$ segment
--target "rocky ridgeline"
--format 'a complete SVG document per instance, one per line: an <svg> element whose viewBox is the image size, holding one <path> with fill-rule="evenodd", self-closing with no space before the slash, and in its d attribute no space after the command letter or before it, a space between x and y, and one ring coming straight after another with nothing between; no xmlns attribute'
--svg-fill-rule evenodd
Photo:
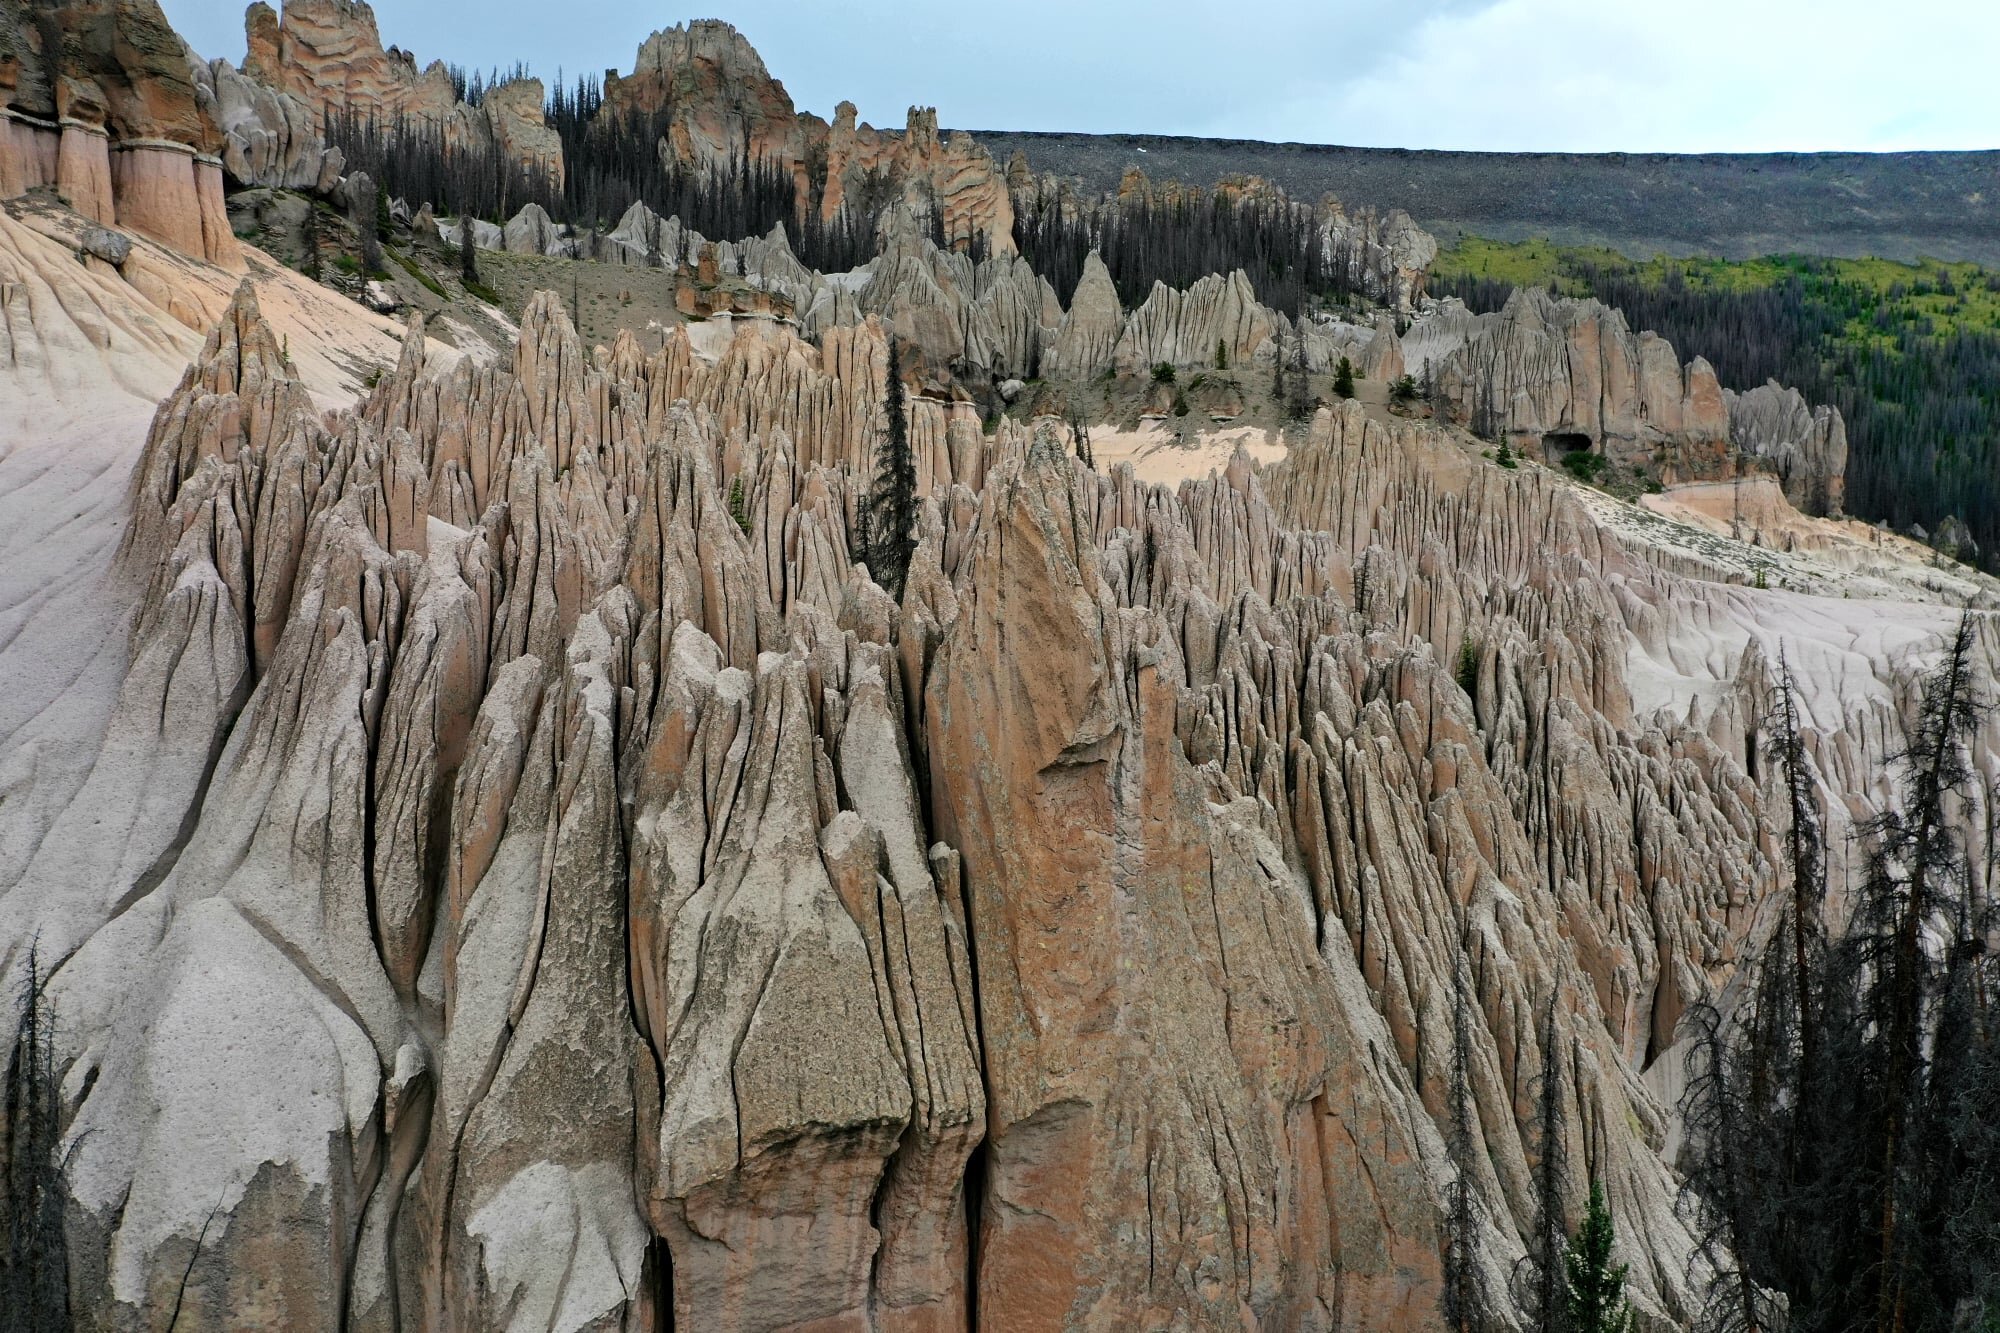
<svg viewBox="0 0 2000 1333"><path fill-rule="evenodd" d="M1261 305L1245 274L1209 275L1182 291L1159 284L1134 310L1125 311L1101 258L1091 253L1066 311L1051 286L1016 254L980 259L934 245L917 213L899 209L884 220L881 254L852 273L826 275L798 263L781 232L737 242L713 242L636 203L611 232L591 235L558 225L532 204L504 227L475 222L475 242L507 251L686 268L708 283L729 275L774 298L756 313L788 314L808 337L876 315L929 364L961 375L1088 380L1107 372L1140 377L1162 361L1183 369L1213 366L1218 347L1232 367L1267 367L1279 354L1324 374L1346 357L1362 377L1390 383L1407 374L1432 386L1455 421L1549 463L1583 448L1668 482L1725 479L1751 468L1775 471L1792 503L1814 514L1838 513L1845 496L1846 432L1836 408L1808 406L1796 392L1771 384L1739 395L1723 389L1702 357L1683 364L1670 343L1651 332L1632 333L1619 312L1596 302L1523 290L1500 312L1474 317L1457 300L1426 301L1399 335L1396 315L1383 309L1367 324L1321 316L1294 321ZM456 239L456 223L436 223L441 239Z"/></svg>
<svg viewBox="0 0 2000 1333"><path fill-rule="evenodd" d="M725 23L702 21L656 33L641 46L632 75L608 81L603 115L641 117L671 111L669 150L684 163L704 168L742 158L785 164L829 220L861 198L883 211L877 258L853 274L819 275L799 265L780 235L711 241L636 204L608 233L578 233L531 204L504 225L475 223L475 243L516 252L685 267L705 290L726 274L768 294L747 313L790 314L809 335L879 315L934 368L1007 378L1143 373L1156 363L1206 367L1220 346L1233 366L1252 366L1302 342L1309 367L1323 373L1345 356L1371 379L1427 372L1462 423L1550 460L1581 446L1668 481L1732 477L1749 461L1777 471L1795 504L1836 513L1844 496L1845 434L1836 412L1789 400L1776 387L1729 398L1699 357L1683 367L1669 344L1598 305L1523 291L1500 313L1475 317L1451 301L1431 306L1400 339L1391 322L1293 321L1260 306L1242 273L1205 277L1183 292L1159 286L1128 313L1093 256L1065 312L1055 292L1012 252L1013 197L1033 193L1082 207L1069 184L1035 177L1019 157L1003 172L962 133L940 141L935 113L915 108L901 137L859 126L845 103L831 124L799 112L742 35ZM0 12L0 42L22 54L0 70L14 81L0 128L0 197L51 184L87 217L139 231L221 264L239 263L222 202L223 180L333 191L344 164L321 137L327 116L404 118L435 127L445 140L561 177L561 146L542 118L542 85L529 78L492 89L476 108L456 102L447 70L381 44L371 9L357 0L291 0L280 15L260 2L247 11L248 54L241 69L190 55L149 0L61 6L56 58L39 50L43 32L16 3ZM1348 212L1330 198L1314 214L1329 253L1343 253L1378 301L1406 318L1414 311L1436 243L1401 213ZM1128 172L1117 200L1168 206L1193 198L1189 188ZM1231 198L1271 194L1265 182L1241 176L1213 187ZM687 313L710 314L714 299L689 288ZM976 263L957 249L976 238L987 257ZM930 243L934 211L949 248Z"/></svg>
<svg viewBox="0 0 2000 1333"><path fill-rule="evenodd" d="M777 163L795 175L801 200L816 201L824 219L831 221L845 209L899 202L929 217L934 207L946 238L957 245L977 237L991 253L1013 252L1013 215L1006 179L989 155L962 132L940 139L935 109L912 107L902 135L859 123L853 103L840 102L832 122L796 110L783 85L770 75L758 53L735 27L717 20L698 20L655 33L641 45L631 75L606 77L603 114L616 118L672 113L666 141L677 161L710 168L738 159Z"/></svg>
<svg viewBox="0 0 2000 1333"><path fill-rule="evenodd" d="M1709 362L1698 356L1683 365L1669 342L1650 331L1632 332L1621 313L1592 299L1561 298L1539 289L1518 289L1500 311L1474 317L1455 298L1431 304L1403 337L1403 364L1436 388L1456 418L1490 439L1507 438L1517 450L1555 462L1568 450L1588 449L1671 482L1731 477L1750 459L1777 472L1791 501L1812 513L1838 513L1844 494L1846 432L1836 408L1809 409L1797 393L1771 384L1738 396L1722 389Z"/></svg>
<svg viewBox="0 0 2000 1333"><path fill-rule="evenodd" d="M157 415L134 476L121 567L140 593L123 682L96 762L67 794L6 812L0 919L17 965L31 935L59 968L75 1294L85 1327L245 1328L936 1328L1436 1326L1446 1185L1474 1171L1487 1286L1500 1304L1533 1214L1533 1078L1553 1034L1574 1221L1587 1172L1605 1182L1650 1326L1691 1317L1689 1250L1663 1148L1679 1015L1722 983L1769 913L1781 796L1747 767L1768 691L1755 594L1682 579L1618 544L1548 474L1486 467L1432 427L1324 410L1284 464L1259 474L1246 458L1177 492L1083 469L1051 421L982 435L969 408L913 399L924 534L900 605L847 557L859 476L871 475L888 344L880 319L825 330L817 348L771 320L675 329L659 352L582 346L552 293L532 301L510 360L442 359L413 327L398 365L349 411L317 412L246 289ZM1874 807L1907 697L1896 668L1856 652L1846 626L1836 648L1794 643L1835 826ZM1476 1143L1467 1162L1448 1154L1453 996L1466 962ZM1685 708L1659 692L1661 673L1708 681Z"/></svg>

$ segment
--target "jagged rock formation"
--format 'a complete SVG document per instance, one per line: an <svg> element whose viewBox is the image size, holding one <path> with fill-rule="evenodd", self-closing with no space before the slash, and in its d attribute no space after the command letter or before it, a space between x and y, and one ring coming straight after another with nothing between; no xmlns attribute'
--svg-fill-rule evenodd
<svg viewBox="0 0 2000 1333"><path fill-rule="evenodd" d="M1399 311L1410 312L1422 294L1425 277L1438 252L1437 240L1401 209L1391 209L1384 213L1365 206L1351 212L1330 194L1322 199L1319 209L1326 252L1346 255L1350 280L1361 290Z"/></svg>
<svg viewBox="0 0 2000 1333"><path fill-rule="evenodd" d="M991 254L1014 252L1012 205L1004 174L987 153L961 132L940 140L935 108L912 108L901 136L858 122L854 105L841 102L831 123L795 110L790 97L740 32L720 20L699 20L653 33L641 46L631 75L606 77L604 113L614 118L672 114L665 141L680 163L710 167L740 159L775 162L794 173L801 198L830 221L845 208L861 215L898 202L929 218L935 210L947 240L958 245L977 237Z"/></svg>
<svg viewBox="0 0 2000 1333"><path fill-rule="evenodd" d="M346 165L343 153L325 144L323 113L300 97L279 90L239 71L226 60L218 59L205 63L193 62L190 72L203 107L221 129L222 162L228 177L244 184L300 189L324 194L334 190Z"/></svg>
<svg viewBox="0 0 2000 1333"><path fill-rule="evenodd" d="M1124 312L1111 277L1100 256L1093 250L1086 258L1083 272L1051 345L1046 364L1050 375L1084 380L1112 363L1124 328Z"/></svg>
<svg viewBox="0 0 2000 1333"><path fill-rule="evenodd" d="M1570 1155L1606 1183L1649 1325L1683 1324L1693 1308L1659 1095L1683 1008L1725 981L1774 894L1775 797L1748 765L1778 632L1811 693L1813 759L1841 828L1885 800L1883 757L1899 743L1908 660L1950 613L1907 606L1827 614L1810 599L1699 582L1611 536L1552 474L1486 467L1434 428L1324 411L1287 461L1260 475L1246 458L1177 492L1083 469L1048 428L982 434L969 406L912 400L924 532L900 606L848 559L857 478L870 475L887 347L879 319L825 329L817 349L772 320L678 328L659 352L581 346L552 293L535 298L507 363L444 358L414 326L396 366L350 409L323 416L246 290L156 416L132 474L118 576L134 592L129 644L108 659L103 728L27 801L0 802L0 943L17 969L31 937L58 966L77 1293L85 1326L308 1327L764 1328L1434 1327L1445 1184L1473 1170L1495 1302L1533 1210L1526 1088L1553 1003ZM1453 1163L1444 1143L1454 967L1471 957L1477 1152ZM32 763L2 734L1 773Z"/></svg>
<svg viewBox="0 0 2000 1333"><path fill-rule="evenodd" d="M1743 393L1725 392L1732 442L1738 449L1770 465L1777 472L1787 496L1802 509L1813 514L1839 513L1843 506L1847 447L1845 427L1839 411L1831 406L1810 407L1798 391L1770 382Z"/></svg>
<svg viewBox="0 0 2000 1333"><path fill-rule="evenodd" d="M975 263L962 252L939 248L920 231L912 214L899 213L885 229L883 249L867 267L867 282L855 293L854 310L880 315L898 335L912 343L930 364L975 367L1003 375L1037 376L1042 352L1063 314L1052 287L1013 252L994 254ZM805 308L808 331L831 325L842 316L841 287L824 282Z"/></svg>
<svg viewBox="0 0 2000 1333"><path fill-rule="evenodd" d="M372 8L361 0L284 0L281 14L259 0L246 11L247 55L237 78L265 91L263 98L237 94L239 155L247 167L258 164L255 149L264 136L283 141L295 120L309 127L309 139L318 140L327 117L349 115L387 125L403 120L429 127L454 147L494 147L501 156L561 182L564 166L559 139L543 119L544 86L535 78L513 79L488 90L477 108L458 102L449 72L440 60L419 69L414 55L394 47L383 49ZM277 177L239 175L246 184L277 185L294 183ZM213 66L219 93L227 81L220 60ZM307 141L297 155L309 157L313 147Z"/></svg>
<svg viewBox="0 0 2000 1333"><path fill-rule="evenodd" d="M1404 338L1404 358L1414 373L1430 375L1459 418L1488 438L1510 437L1517 447L1554 457L1571 448L1590 448L1622 463L1655 467L1666 480L1715 476L1730 466L1730 415L1712 368L1699 356L1683 367L1670 344L1651 332L1630 332L1621 313L1593 300L1559 299L1539 289L1519 289L1500 312L1473 317L1455 299L1439 303L1414 324Z"/></svg>
<svg viewBox="0 0 2000 1333"><path fill-rule="evenodd" d="M1209 275L1182 292L1158 283L1126 321L1113 352L1113 363L1122 374L1140 374L1161 361L1176 366L1211 364L1219 344L1226 347L1232 364L1246 363L1270 340L1275 326L1272 314L1258 303L1247 276L1238 270L1227 276Z"/></svg>
<svg viewBox="0 0 2000 1333"><path fill-rule="evenodd" d="M441 124L452 115L457 102L448 72L440 61L420 70L413 55L398 48L383 49L372 8L361 0L283 0L281 14L259 0L245 11L247 51L242 74L295 97L315 112L351 112L388 119L404 116Z"/></svg>
<svg viewBox="0 0 2000 1333"><path fill-rule="evenodd" d="M1555 297L1538 289L1522 289L1497 313L1473 317L1455 298L1432 304L1402 338L1401 357L1412 373L1432 377L1459 420L1490 438L1510 437L1516 448L1554 459L1569 449L1590 448L1618 461L1655 470L1666 481L1727 478L1746 460L1776 471L1792 503L1812 514L1839 513L1844 494L1847 439L1840 414L1830 406L1809 407L1797 391L1771 383L1740 394L1721 389L1709 364L1698 356L1682 367L1670 343L1650 332L1630 333L1621 314L1595 301Z"/></svg>
<svg viewBox="0 0 2000 1333"><path fill-rule="evenodd" d="M790 98L746 38L731 25L719 20L698 20L654 32L639 47L632 72L621 76L607 70L604 105L616 116L649 116L671 112L674 119L668 133L675 154L682 162L719 165L747 156L751 160L803 160L804 134Z"/></svg>
<svg viewBox="0 0 2000 1333"><path fill-rule="evenodd" d="M235 267L241 260L226 217L218 132L190 77L191 58L153 0L92 0L43 8L11 0L0 5L0 199L50 186L78 212L101 223L131 228L215 264Z"/></svg>

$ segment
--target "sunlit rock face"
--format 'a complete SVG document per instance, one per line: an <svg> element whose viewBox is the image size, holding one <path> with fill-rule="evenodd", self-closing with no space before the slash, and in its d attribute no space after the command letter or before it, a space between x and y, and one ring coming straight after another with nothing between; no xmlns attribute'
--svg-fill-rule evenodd
<svg viewBox="0 0 2000 1333"><path fill-rule="evenodd" d="M86 1329L1433 1329L1439 1322L1448 1187L1465 1172L1477 1199L1479 1271L1501 1321L1534 1208L1536 1078L1552 1062L1572 1222L1590 1176L1605 1185L1645 1327L1686 1327L1702 1275L1669 1162L1683 1014L1730 985L1784 900L1785 799L1762 755L1776 658L1794 672L1832 846L1887 803L1919 668L1936 653L1961 601L1995 604L1992 584L1935 571L1855 601L1763 587L1725 554L1648 541L1646 514L1537 468L1494 467L1463 432L1344 403L1275 443L1153 485L1080 462L1066 422L982 424L971 402L916 391L908 406L921 537L898 600L856 555L864 497L877 471L892 340L907 367L1082 380L1169 364L1268 364L1285 338L1320 372L1347 355L1377 382L1428 369L1459 414L1508 437L1709 477L1749 453L1778 473L1732 489L1729 519L1835 553L1844 529L1795 512L1840 495L1841 423L1773 386L1736 396L1604 307L1527 296L1497 315L1289 323L1232 273L1122 306L1095 254L1067 307L1016 253L949 244L1008 232L1006 185L979 152L917 111L901 137L798 115L739 35L713 23L657 34L615 98L678 111L672 151L710 163L746 149L828 159L823 201L891 182L875 260L851 275L806 271L781 233L712 242L637 205L594 245L749 285L793 317L715 318L588 348L551 292L528 303L513 344L486 362L379 319L228 237L222 177L328 189L340 170L316 135L326 108L397 107L546 159L537 89L510 84L472 118L343 0L251 9L244 68L192 60L145 2L78 6L56 84L18 61L0 131L0 187L60 190L70 206L0 211L0 616L0 960L16 988L32 951L52 978L73 1309ZM1429 260L1402 222L1340 213L1366 262L1404 282ZM574 256L578 241L534 205L474 240L521 254ZM1713 521L1723 481L1654 500ZM1447 1147L1457 1082L1471 1103L1471 1144ZM1972 762L2000 767L2000 723L1987 720ZM1993 679L2000 633L1980 622L1977 669Z"/></svg>
<svg viewBox="0 0 2000 1333"><path fill-rule="evenodd" d="M48 187L78 213L103 224L129 228L220 267L240 268L241 260L224 208L219 132L208 101L200 96L190 69L198 67L153 0L99 0L37 9L15 0L0 7L0 199Z"/></svg>
<svg viewBox="0 0 2000 1333"><path fill-rule="evenodd" d="M1500 1293L1531 1217L1533 1075L1556 1040L1565 1146L1607 1186L1645 1317L1663 1328L1690 1316L1689 1236L1675 1213L1663 1087L1683 1010L1727 981L1777 889L1778 805L1751 761L1779 641L1805 687L1813 760L1840 822L1874 809L1908 698L1907 658L1931 651L1945 608L1886 604L1834 623L1812 598L1703 581L1613 534L1551 473L1490 467L1436 427L1323 411L1280 465L1247 459L1173 490L1084 469L1052 422L982 434L967 408L913 400L923 534L899 605L850 556L859 478L873 474L888 332L871 318L807 341L770 320L586 350L549 293L531 303L512 357L484 368L409 331L397 366L348 408L324 415L248 288L228 306L129 460L104 573L130 591L93 728L45 781L16 745L0 819L0 933L18 970L32 940L57 969L75 1292L87 1327L148 1327L178 1299L180 1327L666 1328L1434 1327L1439 1294L1455 972L1467 960L1482 1253Z"/></svg>

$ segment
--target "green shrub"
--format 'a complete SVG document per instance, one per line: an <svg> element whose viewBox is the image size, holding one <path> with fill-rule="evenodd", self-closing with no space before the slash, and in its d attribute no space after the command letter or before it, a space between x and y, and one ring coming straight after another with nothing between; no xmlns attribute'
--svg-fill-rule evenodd
<svg viewBox="0 0 2000 1333"><path fill-rule="evenodd" d="M1340 359L1335 369L1333 386L1335 394L1342 399L1352 399L1355 395L1355 370L1349 358L1343 355Z"/></svg>
<svg viewBox="0 0 2000 1333"><path fill-rule="evenodd" d="M1177 393L1173 403L1172 412L1175 417L1184 417L1188 415L1190 410L1189 405L1183 393Z"/></svg>
<svg viewBox="0 0 2000 1333"><path fill-rule="evenodd" d="M1390 385L1390 395L1393 401L1404 405L1414 401L1419 397L1420 389L1413 376L1406 373Z"/></svg>
<svg viewBox="0 0 2000 1333"><path fill-rule="evenodd" d="M1499 466L1510 469L1514 469L1518 466L1516 458L1508 442L1504 439L1500 442L1495 460Z"/></svg>
<svg viewBox="0 0 2000 1333"><path fill-rule="evenodd" d="M1157 384L1172 384L1176 382L1176 371L1174 366L1170 363L1162 361L1153 366L1151 372L1152 381Z"/></svg>
<svg viewBox="0 0 2000 1333"><path fill-rule="evenodd" d="M447 299L447 293L441 285L426 273L408 256L395 251L388 251L390 257L413 278L439 299Z"/></svg>
<svg viewBox="0 0 2000 1333"><path fill-rule="evenodd" d="M1563 466L1573 476L1584 483L1596 483L1606 464L1606 458L1587 449L1568 452L1562 460Z"/></svg>

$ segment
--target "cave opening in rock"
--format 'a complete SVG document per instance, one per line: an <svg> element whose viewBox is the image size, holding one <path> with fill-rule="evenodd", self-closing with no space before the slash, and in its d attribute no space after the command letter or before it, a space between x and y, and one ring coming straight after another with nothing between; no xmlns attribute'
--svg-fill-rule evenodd
<svg viewBox="0 0 2000 1333"><path fill-rule="evenodd" d="M1553 463L1560 462L1563 457L1572 453L1593 451L1594 445L1589 436L1579 432L1548 432L1542 436L1542 445L1545 461Z"/></svg>

